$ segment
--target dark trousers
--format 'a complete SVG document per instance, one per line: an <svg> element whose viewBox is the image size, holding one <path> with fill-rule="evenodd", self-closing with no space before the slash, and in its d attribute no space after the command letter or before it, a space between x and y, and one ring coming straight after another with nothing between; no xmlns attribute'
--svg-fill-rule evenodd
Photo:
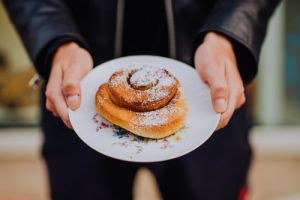
<svg viewBox="0 0 300 200"><path fill-rule="evenodd" d="M51 196L53 200L121 200L132 199L132 187L134 178L137 171L140 167L146 167L150 169L156 177L163 199L168 200L180 199L185 200L233 200L237 199L240 191L246 182L246 178L251 158L251 151L248 140L248 131L249 127L246 117L246 109L243 107L237 111L228 126L220 131L214 133L212 137L202 146L185 156L172 160L163 162L144 164L131 163L112 159L94 151L82 142L72 130L67 129L59 119L52 116L52 114L43 109L42 126L45 138L43 149L43 155L46 162L49 174Z"/></svg>

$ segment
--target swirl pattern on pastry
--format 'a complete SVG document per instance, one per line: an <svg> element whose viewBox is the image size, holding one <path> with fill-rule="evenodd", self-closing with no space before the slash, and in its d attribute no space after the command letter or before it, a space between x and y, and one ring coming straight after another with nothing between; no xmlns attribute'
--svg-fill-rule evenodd
<svg viewBox="0 0 300 200"><path fill-rule="evenodd" d="M136 68L122 69L114 73L111 77L108 82L109 94L114 103L122 107L124 107L134 111L142 112L155 110L160 108L164 106L173 98L176 93L179 84L177 79L167 71L163 69L155 67L142 67Z"/></svg>
<svg viewBox="0 0 300 200"><path fill-rule="evenodd" d="M98 89L95 99L96 108L98 113L107 120L137 135L149 138L158 139L171 135L181 128L184 124L187 111L187 106L182 93L179 82L176 78L167 71L163 69L157 68L145 69L134 68L120 70L114 73L107 83L102 84ZM121 96L124 94L138 95L139 105L138 101L130 101L135 98L128 98ZM125 98L127 103L124 107L124 102L120 103L118 100L123 98ZM152 96L150 91L155 91L157 93L162 92L157 96ZM117 98L112 95L112 89L117 91ZM140 112L141 108L146 111ZM124 92L121 88L126 89ZM165 80L169 78L173 80ZM145 70L144 73L140 71ZM137 108L133 106L138 105ZM175 92L173 95L173 89Z"/></svg>

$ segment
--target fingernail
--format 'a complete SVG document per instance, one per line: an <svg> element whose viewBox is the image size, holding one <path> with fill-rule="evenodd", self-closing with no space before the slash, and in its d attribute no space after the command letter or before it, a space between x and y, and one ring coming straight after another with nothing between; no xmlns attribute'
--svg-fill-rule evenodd
<svg viewBox="0 0 300 200"><path fill-rule="evenodd" d="M214 105L217 112L225 112L226 108L226 102L224 98L219 98L215 100Z"/></svg>
<svg viewBox="0 0 300 200"><path fill-rule="evenodd" d="M68 96L67 99L67 103L68 107L72 109L72 110L76 109L76 107L78 103L79 98L78 95L70 95L72 96Z"/></svg>

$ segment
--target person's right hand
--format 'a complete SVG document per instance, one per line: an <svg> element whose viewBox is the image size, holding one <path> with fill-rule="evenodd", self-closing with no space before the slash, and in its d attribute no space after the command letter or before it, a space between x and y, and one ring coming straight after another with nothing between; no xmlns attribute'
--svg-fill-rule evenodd
<svg viewBox="0 0 300 200"><path fill-rule="evenodd" d="M55 116L60 117L67 127L72 128L68 115L68 107L73 110L75 110L80 107L81 99L80 82L83 77L92 69L93 65L93 61L91 56L88 51L80 47L77 43L71 42L60 46L54 55L49 79L46 89L45 96L46 94L46 108Z"/></svg>

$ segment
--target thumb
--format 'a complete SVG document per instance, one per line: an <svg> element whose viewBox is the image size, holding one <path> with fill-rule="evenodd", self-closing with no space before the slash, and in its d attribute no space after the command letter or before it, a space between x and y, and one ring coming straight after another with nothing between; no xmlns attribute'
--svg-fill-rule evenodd
<svg viewBox="0 0 300 200"><path fill-rule="evenodd" d="M85 74L80 68L70 67L68 68L70 69L65 72L64 71L64 75L62 83L62 88L63 94L65 98L67 105L70 109L75 110L79 108L81 103L81 95L80 82L83 77Z"/></svg>
<svg viewBox="0 0 300 200"><path fill-rule="evenodd" d="M229 92L227 82L225 77L225 73L223 74L222 72L218 71L211 76L207 79L207 82L211 90L211 97L214 109L216 112L221 113L225 112L227 108L228 100L228 94Z"/></svg>

